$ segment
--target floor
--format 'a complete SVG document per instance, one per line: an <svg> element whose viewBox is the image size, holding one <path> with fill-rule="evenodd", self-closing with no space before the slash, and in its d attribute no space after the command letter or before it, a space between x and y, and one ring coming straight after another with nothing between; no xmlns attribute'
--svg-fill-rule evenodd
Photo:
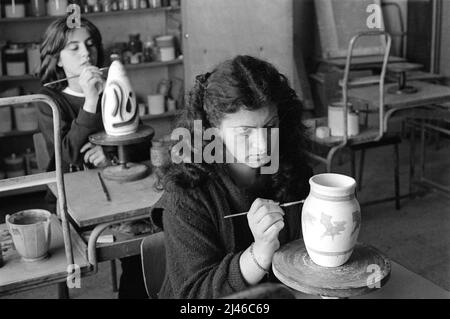
<svg viewBox="0 0 450 319"><path fill-rule="evenodd" d="M405 197L401 200L401 210L395 210L395 206L393 201L367 205L366 202L394 196L392 146L369 150L366 154L366 161L362 191L358 193L358 199L362 207L362 227L358 240L372 245L403 266L419 274L450 292L450 223L450 198L438 191L424 190L414 198ZM82 280L81 288L70 290L70 298L117 298L117 294L112 291L111 286L109 262L100 265L99 272ZM427 143L427 176L448 185L450 180L450 139L441 139L439 148L433 143ZM402 195L407 195L409 191L409 142L406 138L402 143L400 149L400 178ZM8 202L3 202L0 211L0 219L3 223L4 213L21 209L21 206L36 206L40 202L39 198L30 196L13 199ZM3 298L56 298L58 293L55 285L7 296ZM340 164L338 160L335 168L336 172L350 174L349 164ZM316 166L315 173L323 172L322 166ZM343 154L341 162L346 163L348 158ZM117 270L120 274L120 265Z"/></svg>

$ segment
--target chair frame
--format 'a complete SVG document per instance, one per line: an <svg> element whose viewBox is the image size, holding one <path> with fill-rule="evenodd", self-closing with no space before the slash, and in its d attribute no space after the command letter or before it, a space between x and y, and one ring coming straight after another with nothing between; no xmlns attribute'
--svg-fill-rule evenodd
<svg viewBox="0 0 450 319"><path fill-rule="evenodd" d="M342 97L344 108L343 113L348 115L348 91L351 86L349 82L349 77L355 44L362 37L385 36L387 40L384 50L383 62L379 82L379 105L378 109L379 117L379 126L377 135L368 140L366 139L362 142L373 141L379 141L385 133L385 128L384 121L385 117L384 106L384 95L385 79L392 41L391 36L385 31L374 30L361 32L352 37L349 43L346 60L346 64L342 86ZM347 116L343 116L343 126L344 134L341 141L337 143L333 142L330 150L325 158L307 151L306 152L308 156L325 164L326 166L327 172L331 172L332 161L337 152L352 143L359 143L355 138L349 138L347 130L348 129Z"/></svg>

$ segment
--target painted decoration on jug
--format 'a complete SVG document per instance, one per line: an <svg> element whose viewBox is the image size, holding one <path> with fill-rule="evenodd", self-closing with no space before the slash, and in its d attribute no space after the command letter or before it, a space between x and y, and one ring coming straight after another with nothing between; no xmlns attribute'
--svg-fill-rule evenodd
<svg viewBox="0 0 450 319"><path fill-rule="evenodd" d="M325 237L326 236L331 236L332 240L334 240L334 236L340 235L341 233L345 231L345 226L346 222L344 221L332 221L332 216L325 214L322 211L320 223L326 228L325 232L322 234L321 238Z"/></svg>
<svg viewBox="0 0 450 319"><path fill-rule="evenodd" d="M139 122L138 111L135 95L128 78L126 74L125 68L121 62L117 61L114 61L109 68L108 75L102 99L102 117L105 130L108 135L117 136L125 135L135 133L137 130Z"/></svg>

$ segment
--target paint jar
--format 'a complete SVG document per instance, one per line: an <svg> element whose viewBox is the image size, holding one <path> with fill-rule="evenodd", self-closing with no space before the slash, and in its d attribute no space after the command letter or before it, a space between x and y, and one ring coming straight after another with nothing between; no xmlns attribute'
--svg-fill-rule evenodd
<svg viewBox="0 0 450 319"><path fill-rule="evenodd" d="M46 7L45 0L30 0L30 15L34 17L46 16Z"/></svg>
<svg viewBox="0 0 450 319"><path fill-rule="evenodd" d="M170 98L168 98L167 101L167 109L169 112L177 110L176 109L176 101L174 99Z"/></svg>
<svg viewBox="0 0 450 319"><path fill-rule="evenodd" d="M130 6L132 10L133 9L134 10L139 9L140 6L139 1L141 0L131 0Z"/></svg>
<svg viewBox="0 0 450 319"><path fill-rule="evenodd" d="M11 110L10 106L2 106L4 107L0 107L0 133L6 133L12 131L12 121Z"/></svg>
<svg viewBox="0 0 450 319"><path fill-rule="evenodd" d="M41 172L38 168L37 161L35 153L32 152L31 149L27 148L25 154L23 155L24 159L25 167L25 171L27 175L40 173Z"/></svg>
<svg viewBox="0 0 450 319"><path fill-rule="evenodd" d="M11 156L4 158L4 162L6 177L9 178L23 176L26 174L24 166L24 161L23 157L19 156L17 156L14 152Z"/></svg>
<svg viewBox="0 0 450 319"><path fill-rule="evenodd" d="M25 17L25 1L23 0L7 0L4 7L5 9L5 17L8 18L18 18Z"/></svg>
<svg viewBox="0 0 450 319"><path fill-rule="evenodd" d="M158 141L153 141L152 144L150 151L150 156L151 162L154 167L161 167L169 163L170 161L170 145L167 143L161 140L156 140Z"/></svg>
<svg viewBox="0 0 450 319"><path fill-rule="evenodd" d="M35 105L26 103L27 104L17 105L14 108L14 114L16 126L17 130L22 131L30 131L37 130L38 126L37 113Z"/></svg>
<svg viewBox="0 0 450 319"><path fill-rule="evenodd" d="M148 95L149 114L154 115L163 114L165 111L165 96L161 94L155 94L151 95Z"/></svg>
<svg viewBox="0 0 450 319"><path fill-rule="evenodd" d="M328 126L330 129L331 136L344 136L344 108L342 102L337 102L331 104L328 108ZM359 117L357 113L350 111L352 105L348 102L347 125L347 136L353 136L359 134Z"/></svg>
<svg viewBox="0 0 450 319"><path fill-rule="evenodd" d="M161 0L149 0L149 7L152 8L157 8L161 7Z"/></svg>
<svg viewBox="0 0 450 319"><path fill-rule="evenodd" d="M25 49L19 46L19 44L10 44L9 48L5 49L5 54L6 74L10 76L20 76L26 74L26 62L27 58Z"/></svg>
<svg viewBox="0 0 450 319"><path fill-rule="evenodd" d="M66 14L66 9L68 4L67 0L47 0L47 6L46 4L47 14L50 16L61 16Z"/></svg>
<svg viewBox="0 0 450 319"><path fill-rule="evenodd" d="M170 35L164 35L166 36L162 36L156 37L156 44L159 49L159 60L163 62L174 60L175 58L174 36Z"/></svg>
<svg viewBox="0 0 450 319"><path fill-rule="evenodd" d="M38 74L40 69L40 47L38 43L33 43L27 47L27 51L28 69L28 73L32 75Z"/></svg>

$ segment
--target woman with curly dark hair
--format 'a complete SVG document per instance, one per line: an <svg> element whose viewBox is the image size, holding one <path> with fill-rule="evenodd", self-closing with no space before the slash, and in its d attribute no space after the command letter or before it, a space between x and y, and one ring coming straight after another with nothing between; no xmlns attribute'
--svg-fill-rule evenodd
<svg viewBox="0 0 450 319"><path fill-rule="evenodd" d="M249 56L238 56L220 64L212 72L197 77L196 84L190 93L189 100L178 121L177 132L187 132L172 150L172 163L163 168L161 183L164 193L152 213L156 223L162 214L162 225L165 235L166 257L166 275L159 297L164 298L213 298L222 297L245 289L252 285L275 278L270 272L273 254L282 244L301 237L300 206L281 208L280 203L304 199L309 193L308 181L312 174L302 153L304 146L304 131L301 121L302 105L284 75L280 74L272 64ZM225 216L246 211L248 214L231 218ZM211 148L211 144L223 146Z"/></svg>

